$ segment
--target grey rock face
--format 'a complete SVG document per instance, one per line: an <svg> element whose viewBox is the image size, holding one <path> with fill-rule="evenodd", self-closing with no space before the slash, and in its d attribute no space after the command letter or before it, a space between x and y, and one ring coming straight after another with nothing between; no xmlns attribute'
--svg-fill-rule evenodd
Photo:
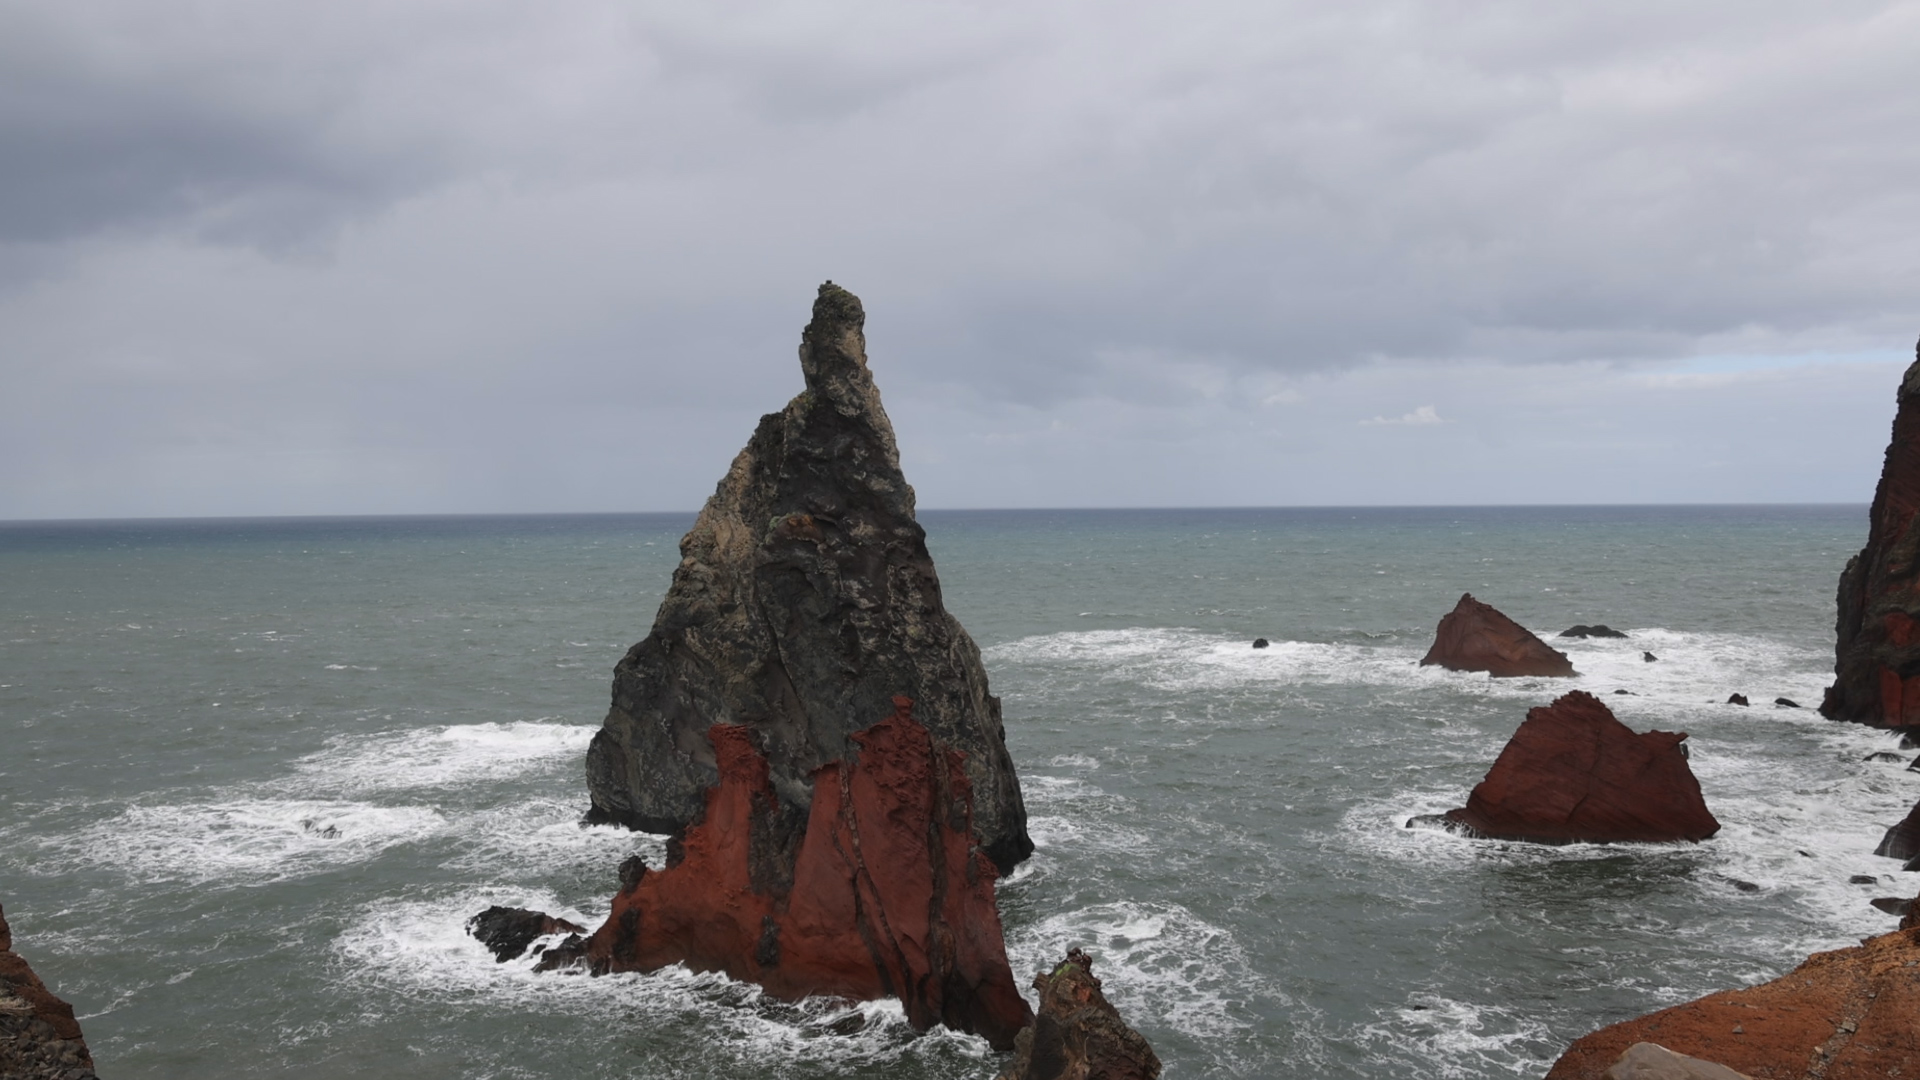
<svg viewBox="0 0 1920 1080"><path fill-rule="evenodd" d="M900 470L894 433L866 364L863 309L857 297L830 282L821 287L799 350L806 388L780 412L765 416L681 543L682 559L650 633L616 665L611 710L587 753L590 819L675 834L701 815L704 791L719 778L707 732L715 724L748 725L768 758L781 807L771 827L783 836L756 837L756 850L787 853L805 826L814 769L859 754L850 736L893 715L896 694L913 699L913 715L941 742L965 752L978 842L1004 874L1032 852L1021 792L1004 740L999 700L990 694L977 646L944 607L937 575L915 516L914 494Z"/></svg>

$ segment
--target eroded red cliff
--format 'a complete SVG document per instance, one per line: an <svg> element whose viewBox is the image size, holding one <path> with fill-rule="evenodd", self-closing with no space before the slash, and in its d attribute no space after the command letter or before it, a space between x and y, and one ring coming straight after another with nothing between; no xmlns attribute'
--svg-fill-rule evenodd
<svg viewBox="0 0 1920 1080"><path fill-rule="evenodd" d="M1865 547L1849 561L1839 580L1835 681L1827 690L1820 711L1829 718L1891 728L1920 726L1920 634L1915 631L1920 616L1920 488L1920 358L1904 374L1897 396L1898 405L1879 483L1870 511L1869 534Z"/></svg>
<svg viewBox="0 0 1920 1080"><path fill-rule="evenodd" d="M995 900L996 869L973 839L971 787L963 753L938 745L912 714L912 700L896 696L894 714L855 735L856 759L832 761L812 772L812 799L803 830L785 829L766 756L748 727L716 723L707 733L721 777L705 794L704 815L681 834L667 868L629 876L604 924L580 947L559 951L555 964L578 957L594 972L651 970L676 963L757 983L782 999L822 994L860 999L898 996L916 1028L938 1023L982 1035L1003 1050L1032 1016L1011 975ZM781 839L798 833L797 851Z"/></svg>
<svg viewBox="0 0 1920 1080"><path fill-rule="evenodd" d="M94 1080L93 1063L72 1006L51 992L24 959L12 950L13 938L4 911L0 909L0 1077L15 1080Z"/></svg>
<svg viewBox="0 0 1920 1080"><path fill-rule="evenodd" d="M1463 808L1447 812L1446 818L1486 837L1549 843L1699 841L1716 834L1720 825L1707 808L1682 746L1686 734L1657 731L1636 733L1619 721L1599 698L1574 690L1547 706L1532 709Z"/></svg>
<svg viewBox="0 0 1920 1080"><path fill-rule="evenodd" d="M1438 665L1454 671L1487 672L1494 677L1551 676L1576 676L1569 658L1493 607L1464 593L1455 608L1440 620L1433 645L1421 661L1421 666Z"/></svg>

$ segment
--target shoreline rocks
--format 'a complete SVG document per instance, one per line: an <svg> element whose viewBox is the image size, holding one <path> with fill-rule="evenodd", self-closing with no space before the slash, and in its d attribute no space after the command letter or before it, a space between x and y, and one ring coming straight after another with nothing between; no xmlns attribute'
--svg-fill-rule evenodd
<svg viewBox="0 0 1920 1080"><path fill-rule="evenodd" d="M1453 671L1488 672L1494 678L1538 676L1567 677L1577 675L1568 657L1547 644L1493 607L1477 600L1470 594L1463 594L1456 607L1439 621L1433 645L1420 662L1421 666L1438 665Z"/></svg>
<svg viewBox="0 0 1920 1080"><path fill-rule="evenodd" d="M1019 1032L1014 1054L997 1080L1157 1080L1163 1066L1144 1037L1127 1025L1103 994L1101 981L1091 974L1092 959L1076 948L1050 970L1037 973L1031 986L1039 993L1040 1008L1033 1024Z"/></svg>
<svg viewBox="0 0 1920 1080"><path fill-rule="evenodd" d="M1889 728L1920 724L1920 635L1914 631L1920 620L1920 578L1916 561L1920 553L1920 421L1920 349L1916 348L1916 362L1905 371L1897 393L1897 410L1870 512L1868 542L1849 562L1840 576L1837 597L1835 681L1826 691L1819 712L1831 719Z"/></svg>
<svg viewBox="0 0 1920 1080"><path fill-rule="evenodd" d="M1407 824L1434 824L1476 837L1554 844L1579 843L1701 841L1714 835L1721 827L1706 806L1682 745L1687 735L1660 731L1636 733L1618 720L1601 700L1583 691L1571 691L1547 706L1531 709L1481 783L1474 788L1465 807L1446 812L1441 822L1414 819Z"/></svg>
<svg viewBox="0 0 1920 1080"><path fill-rule="evenodd" d="M497 962L503 962L521 957L537 938L562 933L585 934L586 928L566 920L553 917L541 912L495 905L470 918L466 925L467 933L494 953Z"/></svg>
<svg viewBox="0 0 1920 1080"><path fill-rule="evenodd" d="M1547 1072L1546 1080L1602 1080L1611 1064L1635 1043L1655 1043L1677 1053L1704 1059L1758 1080L1853 1080L1915 1075L1920 1059L1913 1019L1920 1011L1920 928L1911 927L1911 914L1898 931L1867 939L1859 946L1815 954L1787 975L1756 987L1726 991L1600 1029L1575 1041Z"/></svg>
<svg viewBox="0 0 1920 1080"><path fill-rule="evenodd" d="M26 960L13 951L12 931L0 908L0 1076L12 1080L97 1080L92 1058L71 1005L52 993L33 971Z"/></svg>

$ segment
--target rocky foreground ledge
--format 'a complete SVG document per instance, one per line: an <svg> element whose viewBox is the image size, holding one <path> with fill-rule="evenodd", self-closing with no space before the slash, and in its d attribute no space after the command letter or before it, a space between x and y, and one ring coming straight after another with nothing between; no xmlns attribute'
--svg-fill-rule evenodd
<svg viewBox="0 0 1920 1080"><path fill-rule="evenodd" d="M1899 931L1867 939L1860 946L1815 954L1788 975L1757 987L1723 992L1598 1030L1576 1041L1548 1072L1546 1080L1601 1080L1629 1048L1638 1043L1653 1043L1679 1053L1720 1065L1757 1080L1864 1080L1920 1076L1920 930L1909 919Z"/></svg>
<svg viewBox="0 0 1920 1080"><path fill-rule="evenodd" d="M12 935L4 914L0 909L0 1076L10 1080L97 1080L92 1059L71 1005L52 993L13 948Z"/></svg>

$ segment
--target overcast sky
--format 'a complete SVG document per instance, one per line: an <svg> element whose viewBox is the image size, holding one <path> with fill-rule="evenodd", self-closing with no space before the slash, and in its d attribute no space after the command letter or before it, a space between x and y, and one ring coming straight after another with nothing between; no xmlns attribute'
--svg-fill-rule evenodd
<svg viewBox="0 0 1920 1080"><path fill-rule="evenodd" d="M1901 373L1920 334L1919 2L1414 2L645 2L0 0L0 518L695 509L763 414L799 390L795 348L817 284L830 277L865 299L871 362L924 507L1804 501L1870 499Z"/></svg>

